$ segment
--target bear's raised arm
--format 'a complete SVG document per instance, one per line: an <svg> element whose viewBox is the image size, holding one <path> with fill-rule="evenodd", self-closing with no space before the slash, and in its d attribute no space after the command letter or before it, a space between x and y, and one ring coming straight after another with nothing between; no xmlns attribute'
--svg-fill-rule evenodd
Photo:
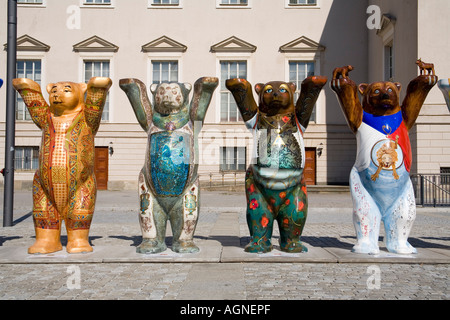
<svg viewBox="0 0 450 320"><path fill-rule="evenodd" d="M237 104L237 106L243 118L244 122L251 120L256 114L258 112L258 108L253 96L252 87L248 81L244 79L228 79L226 82L226 87L232 94Z"/></svg>
<svg viewBox="0 0 450 320"><path fill-rule="evenodd" d="M420 75L409 83L407 90L407 92L402 104L402 112L404 121L406 126L408 130L414 125L419 115L420 111L427 96L429 92L434 86L438 81L438 77L434 75Z"/></svg>
<svg viewBox="0 0 450 320"><path fill-rule="evenodd" d="M358 89L354 81L349 78L348 74L350 70L346 70L346 75L339 79L339 75L342 75L341 72L333 72L334 74L333 79L330 84L333 91L335 91L348 124L353 133L356 133L362 122L363 114L363 109L360 101L358 95ZM342 68L338 68L338 70L342 70Z"/></svg>
<svg viewBox="0 0 450 320"><path fill-rule="evenodd" d="M305 79L302 83L301 88L301 92L296 104L296 114L298 119L300 123L305 129L307 128L315 105L321 91L327 81L327 77L321 76L312 76Z"/></svg>
<svg viewBox="0 0 450 320"><path fill-rule="evenodd" d="M129 100L134 111L136 117L143 130L147 132L150 128L152 124L153 116L152 106L147 94L147 90L144 83L137 79L121 79L119 83L120 88L126 93Z"/></svg>
<svg viewBox="0 0 450 320"><path fill-rule="evenodd" d="M106 102L109 89L112 84L112 79L105 77L94 77L89 80L87 86L85 108L86 120L88 124L93 130L95 135L98 130L101 120L103 109Z"/></svg>
<svg viewBox="0 0 450 320"><path fill-rule="evenodd" d="M192 121L199 121L203 122L214 92L217 87L219 82L218 78L212 77L204 77L197 80L194 85L194 92L190 108L190 117Z"/></svg>
<svg viewBox="0 0 450 320"><path fill-rule="evenodd" d="M16 78L18 79L13 79L12 84L15 89L21 96L31 116L34 123L41 129L48 120L48 114L49 106L43 97L40 85L34 81L30 79L24 78Z"/></svg>

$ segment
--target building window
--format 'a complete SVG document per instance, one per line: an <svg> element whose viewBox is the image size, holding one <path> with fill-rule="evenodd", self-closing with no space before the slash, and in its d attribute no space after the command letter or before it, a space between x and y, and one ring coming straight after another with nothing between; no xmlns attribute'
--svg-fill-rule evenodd
<svg viewBox="0 0 450 320"><path fill-rule="evenodd" d="M288 0L288 5L291 6L316 6L317 4L317 0Z"/></svg>
<svg viewBox="0 0 450 320"><path fill-rule="evenodd" d="M39 147L19 147L15 146L15 158L14 162L16 170L31 171L37 170L39 166Z"/></svg>
<svg viewBox="0 0 450 320"><path fill-rule="evenodd" d="M247 79L247 61L220 61L221 70L220 93L221 118L220 118L222 122L233 122L242 121L242 118L238 109L235 101L230 91L226 88L225 84L227 79L238 78Z"/></svg>
<svg viewBox="0 0 450 320"><path fill-rule="evenodd" d="M216 0L216 8L250 8L251 6L251 0Z"/></svg>
<svg viewBox="0 0 450 320"><path fill-rule="evenodd" d="M178 0L151 0L151 4L154 5L163 5L174 6L178 6L180 3L180 1Z"/></svg>
<svg viewBox="0 0 450 320"><path fill-rule="evenodd" d="M110 77L110 61L90 61L84 60L84 71L83 73L84 77L83 81L87 83L93 77ZM109 104L109 94L108 94L102 115L102 120L107 121L109 120L110 107Z"/></svg>
<svg viewBox="0 0 450 320"><path fill-rule="evenodd" d="M220 3L222 5L248 5L248 0L221 0Z"/></svg>
<svg viewBox="0 0 450 320"><path fill-rule="evenodd" d="M441 184L444 185L450 185L450 167L442 167L440 168L441 180Z"/></svg>
<svg viewBox="0 0 450 320"><path fill-rule="evenodd" d="M153 84L159 84L165 81L168 82L178 82L178 61L152 61L152 71L153 69L152 76L153 74L152 81Z"/></svg>
<svg viewBox="0 0 450 320"><path fill-rule="evenodd" d="M86 5L111 5L111 0L84 0L83 4Z"/></svg>
<svg viewBox="0 0 450 320"><path fill-rule="evenodd" d="M220 147L220 172L246 172L246 147Z"/></svg>
<svg viewBox="0 0 450 320"><path fill-rule="evenodd" d="M34 4L41 5L43 4L43 0L18 0L17 3L20 4Z"/></svg>
<svg viewBox="0 0 450 320"><path fill-rule="evenodd" d="M301 91L301 85L304 80L308 77L315 75L315 63L310 61L289 61L289 82L295 83L297 87L294 98L294 104L296 103ZM311 116L310 121L316 121L316 108L314 108Z"/></svg>
<svg viewBox="0 0 450 320"><path fill-rule="evenodd" d="M17 68L16 75L17 73L17 78L27 78L32 80L41 85L41 77L42 73L41 66L42 65L41 60L18 60L16 64ZM19 94L16 94L16 120L22 121L25 120L32 120L27 108L22 98Z"/></svg>
<svg viewBox="0 0 450 320"><path fill-rule="evenodd" d="M390 44L385 45L384 49L385 65L385 80L388 81L393 81L394 77L394 53L393 42L388 43Z"/></svg>

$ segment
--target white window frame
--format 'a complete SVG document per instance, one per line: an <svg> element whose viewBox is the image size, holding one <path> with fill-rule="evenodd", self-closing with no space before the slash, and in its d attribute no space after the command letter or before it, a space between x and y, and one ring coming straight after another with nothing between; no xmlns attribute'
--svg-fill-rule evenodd
<svg viewBox="0 0 450 320"><path fill-rule="evenodd" d="M395 47L394 34L395 30L393 25L390 25L382 36L383 48L382 47L383 52L382 54L383 76L385 80L386 81L390 81L393 79L389 79L388 75L389 71L388 68L392 67L392 78L395 78ZM387 51L390 46L392 49L392 66L389 66L388 60L387 62L388 56Z"/></svg>
<svg viewBox="0 0 450 320"><path fill-rule="evenodd" d="M46 7L47 3L47 0L42 0L42 3L21 3L17 2L18 7L38 8L41 8Z"/></svg>
<svg viewBox="0 0 450 320"><path fill-rule="evenodd" d="M395 56L395 26L396 22L395 18L393 18L386 16L382 16L381 27L382 28L377 31L377 35L381 38L382 46L381 58L382 72L382 76L385 80L389 82L388 75L387 52L386 52L388 47L392 47L392 74L394 79L396 70L395 65L396 54Z"/></svg>
<svg viewBox="0 0 450 320"><path fill-rule="evenodd" d="M109 52L79 52L79 65L78 69L79 69L78 73L79 75L78 82L83 83L85 79L84 78L84 67L85 61L109 61L110 65L110 74L109 79L115 79L114 72L114 57L113 53ZM109 90L109 120L102 120L102 122L109 123L114 123L114 96L115 86L111 86Z"/></svg>
<svg viewBox="0 0 450 320"><path fill-rule="evenodd" d="M179 4L178 5L174 4L154 4L153 1L155 0L148 0L148 8L151 9L182 9L184 4L184 0L179 0Z"/></svg>
<svg viewBox="0 0 450 320"><path fill-rule="evenodd" d="M219 171L223 173L243 173L247 170L248 164L248 160L247 156L248 154L246 146L221 146L219 149ZM235 166L235 169L230 169L222 170L222 165L229 166ZM233 150L233 157L231 160L227 157L229 154L229 150ZM244 156L244 163L239 163L240 158L239 155ZM244 166L242 170L238 170L240 165ZM224 152L226 156L224 158Z"/></svg>
<svg viewBox="0 0 450 320"><path fill-rule="evenodd" d="M23 51L18 51L17 56L17 61L22 60L40 60L41 62L41 82L40 84L42 93L44 97L48 96L46 88L47 83L45 70L46 70L46 57L44 53L43 52ZM17 122L21 122L26 123L32 122L32 120L18 120L16 119Z"/></svg>
<svg viewBox="0 0 450 320"><path fill-rule="evenodd" d="M321 1L323 0L316 0L316 5L301 4L295 5L291 5L289 2L289 0L285 0L285 9L320 9Z"/></svg>
<svg viewBox="0 0 450 320"><path fill-rule="evenodd" d="M252 0L248 0L248 1L247 5L242 5L226 4L222 4L222 0L216 0L216 8L219 9L251 9L252 7Z"/></svg>
<svg viewBox="0 0 450 320"><path fill-rule="evenodd" d="M90 4L86 3L86 0L79 0L80 2L80 8L93 8L100 9L98 8L105 9L114 9L116 0L111 0L111 3L109 4Z"/></svg>
<svg viewBox="0 0 450 320"><path fill-rule="evenodd" d="M38 168L39 170L39 158L40 146L38 145L28 145L24 146L20 145L16 145L15 149L14 166L16 171L26 173L34 173ZM22 164L20 167L16 165L17 161L18 150L20 150L20 149L24 150L27 149L31 149L31 156L30 164L31 168L29 169L24 169L23 166L24 161L24 157L20 158L22 159ZM34 153L33 149L37 150L36 155L38 156L34 157L33 158L33 153ZM37 162L34 168L33 166L33 159Z"/></svg>
<svg viewBox="0 0 450 320"><path fill-rule="evenodd" d="M248 53L238 52L234 53L226 52L216 52L216 77L221 80L221 61L245 61L247 65L247 81L252 82L251 75L252 73L250 59L252 53ZM221 96L219 91L215 96L216 108L216 112L215 123L219 124L222 123L235 123L233 122L221 122ZM235 122L238 123L240 122Z"/></svg>
<svg viewBox="0 0 450 320"><path fill-rule="evenodd" d="M176 61L178 64L178 83L184 83L183 72L183 52L147 52L147 84L148 88L153 82L153 61Z"/></svg>
<svg viewBox="0 0 450 320"><path fill-rule="evenodd" d="M393 81L395 78L395 54L394 41L392 40L383 46L383 62L384 68L383 66L384 71L383 78L384 76L384 81ZM389 75L392 73L392 74L391 78Z"/></svg>
<svg viewBox="0 0 450 320"><path fill-rule="evenodd" d="M321 75L321 52L299 52L297 53L285 53L285 81L289 82L290 77L289 62L314 62L314 71L315 75ZM316 118L314 121L310 121L311 124L325 124L325 114L324 110L325 102L325 96L323 90L322 90L316 103L315 110ZM298 90L302 88L297 88ZM296 102L294 100L294 105Z"/></svg>
<svg viewBox="0 0 450 320"><path fill-rule="evenodd" d="M156 79L153 77L155 69L154 71L155 62L160 64L165 63L176 63L177 67L177 79L176 81L172 79L168 80L170 82L180 82L179 79L179 67L178 60L169 60L165 59L161 60L152 59L151 61L152 73L151 75L152 79L151 83L153 84L155 80ZM171 78L170 76L172 72L172 70L169 70L169 78ZM162 71L163 70L160 70L160 74ZM164 81L166 81L165 79Z"/></svg>

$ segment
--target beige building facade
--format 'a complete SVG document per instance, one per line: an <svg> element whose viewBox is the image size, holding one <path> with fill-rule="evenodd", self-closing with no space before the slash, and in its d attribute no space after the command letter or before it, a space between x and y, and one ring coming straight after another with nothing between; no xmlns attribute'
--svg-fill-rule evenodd
<svg viewBox="0 0 450 320"><path fill-rule="evenodd" d="M345 0L47 0L18 0L18 76L33 78L45 88L48 83L66 80L82 83L92 76L110 76L113 82L103 120L96 138L98 169L106 179L104 188L112 190L136 188L138 174L144 162L147 140L135 117L127 98L118 85L121 78L137 78L148 85L165 80L193 83L202 76L216 76L220 81L207 114L204 127L200 135L200 171L202 183L223 179L221 174L243 181L244 172L251 160L253 139L240 118L233 100L224 83L227 78L244 77L254 85L274 80L301 82L308 75L325 75L331 80L333 68L351 64L356 68L350 75L358 83L393 79L402 83L406 92L407 83L419 73L414 61L419 57L428 62L434 62L439 77L450 77L448 33L449 21L440 18L443 11L450 13L448 0L349 1ZM309 179L308 183L317 185L346 184L356 155L356 139L348 128L335 96L328 83L318 99L313 118L305 134ZM428 98L412 135L414 162L413 173L438 173L450 167L450 115L441 92L435 87ZM37 157L41 133L29 118L22 102L18 100L16 110L16 188L30 188ZM5 84L0 91L0 153L4 155L6 93ZM0 24L7 26L7 0L0 0ZM0 77L5 79L7 55L4 49L0 54ZM6 28L0 30L0 44L7 44ZM379 29L372 26L379 21ZM5 162L1 156L0 167Z"/></svg>

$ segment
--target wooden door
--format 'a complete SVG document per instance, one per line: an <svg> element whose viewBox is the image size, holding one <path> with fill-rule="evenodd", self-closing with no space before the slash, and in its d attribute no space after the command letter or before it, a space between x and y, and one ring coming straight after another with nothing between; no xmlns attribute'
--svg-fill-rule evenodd
<svg viewBox="0 0 450 320"><path fill-rule="evenodd" d="M96 147L95 150L95 173L97 184L97 189L100 190L107 190L108 182L108 172L109 158L108 147Z"/></svg>
<svg viewBox="0 0 450 320"><path fill-rule="evenodd" d="M316 148L306 148L306 152L305 165L304 173L305 181L307 185L316 185Z"/></svg>

